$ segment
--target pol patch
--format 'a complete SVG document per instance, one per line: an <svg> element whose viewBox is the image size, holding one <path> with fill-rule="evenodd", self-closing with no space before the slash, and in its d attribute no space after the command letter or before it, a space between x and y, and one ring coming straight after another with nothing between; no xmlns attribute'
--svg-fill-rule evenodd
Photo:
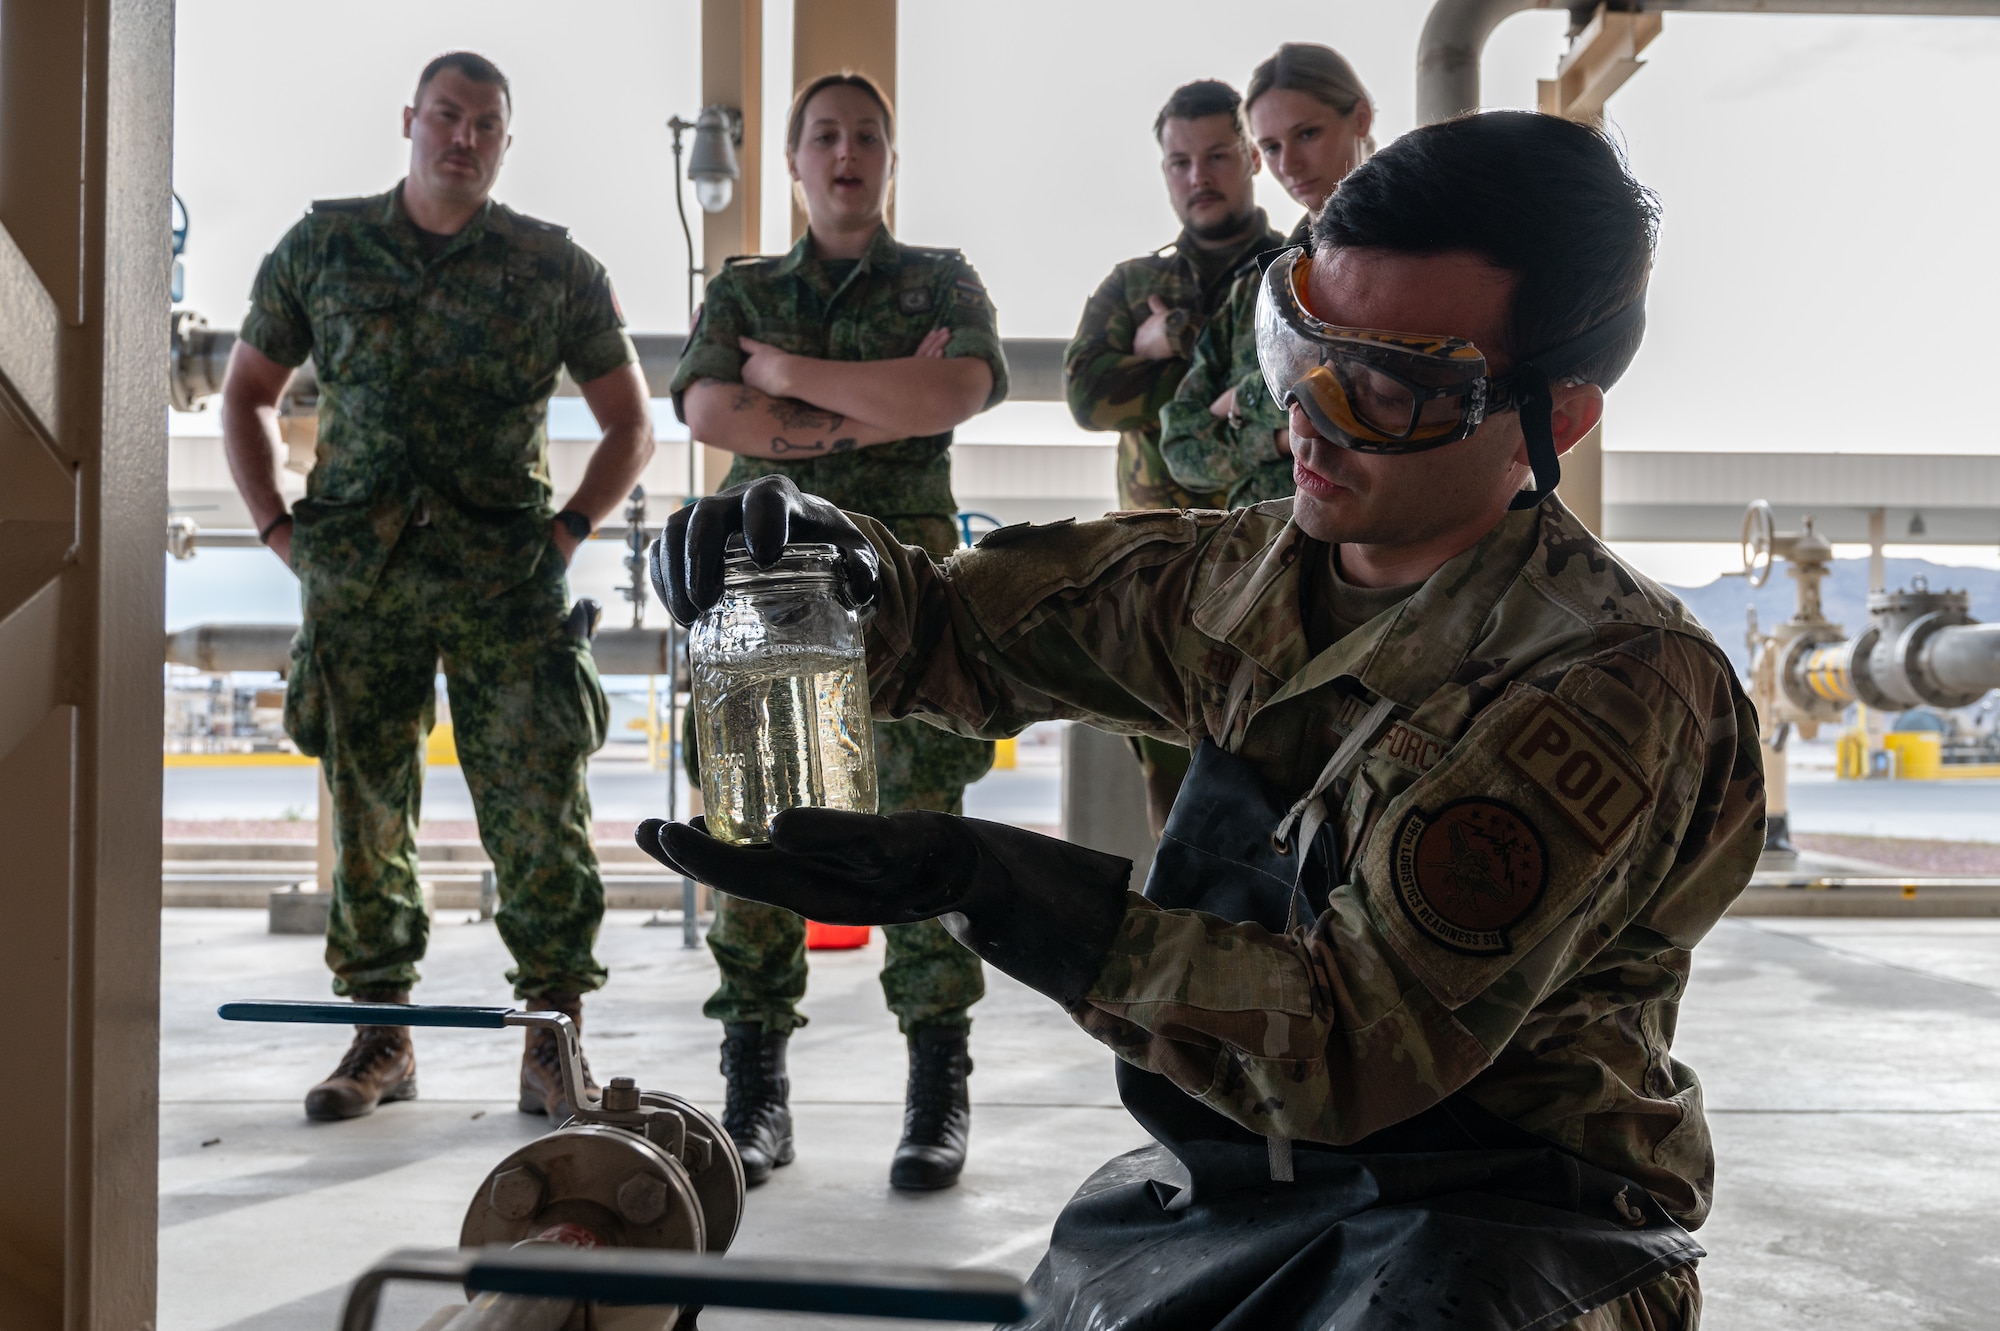
<svg viewBox="0 0 2000 1331"><path fill-rule="evenodd" d="M1527 916L1540 900L1547 883L1548 855L1540 833L1516 808L1497 800L1477 795L1449 802L1433 813L1412 807L1398 826L1390 852L1397 900L1406 916L1422 932L1447 949L1467 955L1486 956L1507 954L1513 947L1507 930Z"/></svg>

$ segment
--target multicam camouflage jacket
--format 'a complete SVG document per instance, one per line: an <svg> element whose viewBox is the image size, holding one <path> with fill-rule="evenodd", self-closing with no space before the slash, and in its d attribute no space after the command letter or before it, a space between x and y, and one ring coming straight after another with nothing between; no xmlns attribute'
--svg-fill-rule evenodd
<svg viewBox="0 0 2000 1331"><path fill-rule="evenodd" d="M1254 317L1262 275L1262 266L1247 266L1238 273L1225 300L1199 334L1187 372L1161 413L1160 454L1174 482L1193 492L1223 492L1226 496L1224 507L1235 508L1292 496L1294 492L1291 457L1277 453L1274 432L1288 428L1288 413L1269 395L1255 349ZM1225 418L1212 415L1208 407L1232 387L1236 390L1236 413ZM1288 247L1307 243L1310 219L1303 219L1283 244Z"/></svg>
<svg viewBox="0 0 2000 1331"><path fill-rule="evenodd" d="M1669 593L1621 564L1556 500L1512 515L1400 603L1312 658L1301 627L1302 564L1328 552L1299 532L1284 502L1228 512L1133 514L1096 522L1004 529L939 567L864 523L884 562L878 609L869 627L869 670L878 715L922 713L969 734L1005 735L1043 718L1085 718L1114 730L1215 743L1251 762L1272 791L1288 800L1307 793L1338 745L1366 714L1378 724L1352 780L1329 797L1337 880L1319 920L1288 935L1189 911L1162 911L1135 892L1103 970L1073 1018L1125 1060L1160 1073L1217 1111L1265 1136L1347 1145L1456 1093L1648 1188L1683 1224L1699 1224L1711 1203L1713 1156L1697 1078L1669 1050L1693 949L1747 882L1762 845L1764 792L1755 716L1722 653Z"/></svg>
<svg viewBox="0 0 2000 1331"><path fill-rule="evenodd" d="M1249 237L1226 252L1203 251L1185 234L1159 251L1120 263L1091 297L1065 355L1066 393L1073 418L1085 430L1120 432L1117 466L1118 502L1122 509L1224 507L1223 486L1192 491L1174 483L1160 454L1161 408L1173 398L1201 330L1227 296L1236 277L1256 255L1283 242L1259 208ZM1169 330L1176 354L1169 360L1150 359L1133 354L1135 331L1152 313L1148 300L1156 295L1178 315Z"/></svg>
<svg viewBox="0 0 2000 1331"><path fill-rule="evenodd" d="M901 245L884 226L851 271L838 278L813 252L806 236L785 256L733 258L712 283L670 388L681 416L686 389L701 378L737 384L745 357L737 340L745 335L791 353L835 360L860 361L908 357L931 330L947 327L953 333L943 355L977 357L990 365L993 383L984 409L1004 401L1009 385L992 303L974 269L958 251ZM790 460L737 456L724 482L728 486L778 472L791 476L801 489L848 509L887 519L926 518L949 524L957 514L950 481L950 431L827 456Z"/></svg>
<svg viewBox="0 0 2000 1331"><path fill-rule="evenodd" d="M261 264L239 337L280 365L295 366L313 356L321 392L317 460L295 514L294 557L310 611L360 603L406 524L425 513L460 545L469 582L487 595L517 584L530 575L546 547L551 494L545 427L547 402L564 367L582 384L637 360L603 267L570 239L566 230L491 202L427 260L421 235L402 206L401 185L384 195L316 203Z"/></svg>

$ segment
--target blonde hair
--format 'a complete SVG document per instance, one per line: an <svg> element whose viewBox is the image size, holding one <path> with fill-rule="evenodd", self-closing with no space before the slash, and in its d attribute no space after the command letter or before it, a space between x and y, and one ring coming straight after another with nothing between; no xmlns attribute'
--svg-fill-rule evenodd
<svg viewBox="0 0 2000 1331"><path fill-rule="evenodd" d="M1331 47L1308 43L1287 43L1256 67L1248 84L1243 104L1245 115L1263 94L1279 89L1297 91L1318 100L1342 116L1351 116L1359 104L1373 101L1350 63ZM1376 146L1372 133L1361 140L1362 158L1373 154Z"/></svg>

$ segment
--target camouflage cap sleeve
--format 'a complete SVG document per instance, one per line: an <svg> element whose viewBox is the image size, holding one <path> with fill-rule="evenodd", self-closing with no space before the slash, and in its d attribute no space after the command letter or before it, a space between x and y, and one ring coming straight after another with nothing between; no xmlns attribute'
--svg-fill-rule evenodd
<svg viewBox="0 0 2000 1331"><path fill-rule="evenodd" d="M1153 1069L1235 1121L1263 1134L1345 1145L1422 1110L1473 1082L1518 1040L1530 1039L1543 1063L1586 1049L1552 1077L1614 1078L1642 1088L1667 1055L1632 1039L1646 1002L1677 995L1685 972L1633 960L1692 946L1746 882L1761 844L1763 790L1749 708L1709 649L1659 632L1533 686L1519 685L1482 715L1447 757L1388 806L1313 930L1285 936L1189 911L1162 911L1136 896L1104 969L1074 1018L1128 1061ZM1650 1145L1627 1168L1687 1214L1700 1210L1680 1174L1650 1163ZM1533 1104L1487 1106L1557 1140L1582 1139L1581 1125L1536 1122ZM1670 1089L1657 1093L1667 1135L1680 1119Z"/></svg>
<svg viewBox="0 0 2000 1331"><path fill-rule="evenodd" d="M1147 428L1157 421L1160 408L1171 398L1187 362L1178 359L1156 360L1134 355L1136 327L1129 307L1127 276L1131 266L1122 264L1107 277L1086 304L1076 334L1064 352L1065 391L1072 416L1080 427L1094 431L1122 431Z"/></svg>
<svg viewBox="0 0 2000 1331"><path fill-rule="evenodd" d="M1197 681L1176 656L1186 621L1191 572L1224 514L1166 510L1092 522L1003 528L941 565L917 548L901 546L881 525L857 517L883 561L876 610L868 628L870 686L879 716L920 714L967 735L1011 736L1038 720L1084 718L1111 729L1184 740L1201 725Z"/></svg>
<svg viewBox="0 0 2000 1331"><path fill-rule="evenodd" d="M569 248L559 354L572 379L581 385L638 360L636 349L624 327L624 320L604 265L573 242Z"/></svg>
<svg viewBox="0 0 2000 1331"><path fill-rule="evenodd" d="M1200 333L1187 375L1161 413L1161 455L1177 484L1196 492L1230 491L1246 478L1280 460L1272 434L1287 425L1286 414L1272 402L1257 365L1253 318L1258 282L1254 274L1237 278L1228 300ZM1212 416L1209 404L1232 388L1238 393L1236 418Z"/></svg>
<svg viewBox="0 0 2000 1331"><path fill-rule="evenodd" d="M250 292L250 309L239 328L238 337L279 365L296 368L311 355L314 342L306 296L309 287L314 240L311 216L297 222L263 260Z"/></svg>
<svg viewBox="0 0 2000 1331"><path fill-rule="evenodd" d="M741 298L741 278L733 268L726 267L706 286L703 299L669 388L677 415L685 422L684 399L687 388L698 380L710 379L733 383L740 382L744 355L737 340L751 331Z"/></svg>
<svg viewBox="0 0 2000 1331"><path fill-rule="evenodd" d="M986 288L973 267L961 257L955 255L943 267L936 303L946 311L942 323L952 331L944 354L948 357L970 357L984 360L991 371L992 385L982 410L989 410L1006 399L1009 389L1008 369L997 328L996 311Z"/></svg>

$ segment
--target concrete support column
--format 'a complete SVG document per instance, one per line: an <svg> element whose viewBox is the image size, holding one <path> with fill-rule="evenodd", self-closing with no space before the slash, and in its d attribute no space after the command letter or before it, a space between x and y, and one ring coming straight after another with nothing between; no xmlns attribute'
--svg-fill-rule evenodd
<svg viewBox="0 0 2000 1331"><path fill-rule="evenodd" d="M1886 563L1884 549L1886 534L1886 510L1878 507L1869 511L1867 532L1870 550L1869 565L1869 591L1880 592L1886 590Z"/></svg>
<svg viewBox="0 0 2000 1331"><path fill-rule="evenodd" d="M1135 862L1130 885L1136 890L1144 885L1158 842L1151 832L1141 768L1126 738L1074 722L1063 731L1061 801L1063 839L1109 854L1123 856Z"/></svg>
<svg viewBox="0 0 2000 1331"><path fill-rule="evenodd" d="M849 69L870 76L895 104L897 93L897 0L794 0L793 77L795 88L823 74ZM794 198L792 213L792 236L794 241L806 232L806 216ZM894 197L892 193L888 214L889 224L895 226Z"/></svg>

